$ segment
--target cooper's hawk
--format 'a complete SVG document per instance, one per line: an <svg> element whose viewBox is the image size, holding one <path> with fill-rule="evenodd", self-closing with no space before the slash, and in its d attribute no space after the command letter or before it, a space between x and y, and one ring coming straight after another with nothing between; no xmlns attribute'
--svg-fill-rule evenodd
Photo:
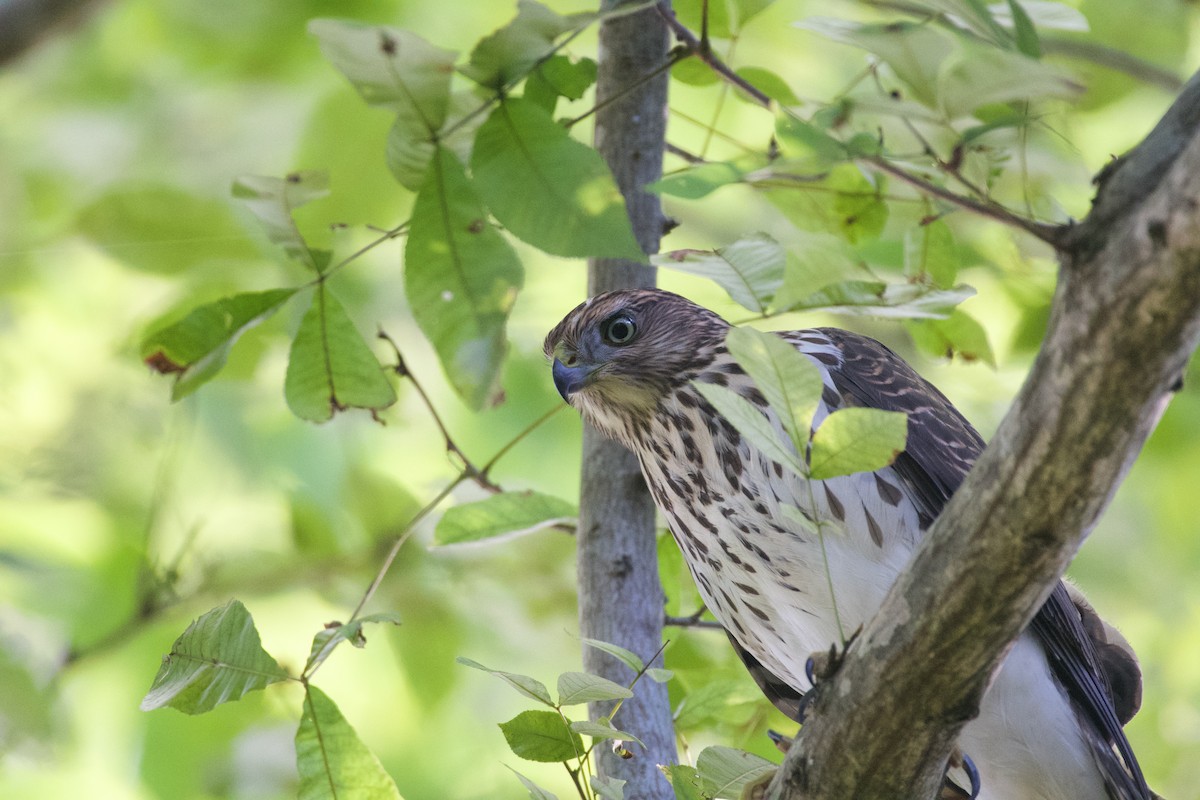
<svg viewBox="0 0 1200 800"><path fill-rule="evenodd" d="M605 293L578 306L546 337L557 390L598 430L630 447L705 600L764 692L786 715L798 717L798 700L810 686L804 667L808 655L841 641L834 606L845 630L853 630L875 612L921 536L944 506L984 447L984 441L947 399L893 352L872 339L837 329L819 328L778 334L819 367L824 387L813 427L839 407L858 406L904 412L908 419L907 446L891 465L873 472L808 482L762 453L706 400L694 384L719 384L754 403L779 427L779 421L752 380L726 350L727 321L681 297L655 289ZM964 727L958 745L977 765L985 800L1152 799L1122 728L1140 703L1140 673L1128 645L1061 582L1008 655L981 703L980 715ZM783 506L802 509L840 534L824 536L825 555L817 536Z"/></svg>

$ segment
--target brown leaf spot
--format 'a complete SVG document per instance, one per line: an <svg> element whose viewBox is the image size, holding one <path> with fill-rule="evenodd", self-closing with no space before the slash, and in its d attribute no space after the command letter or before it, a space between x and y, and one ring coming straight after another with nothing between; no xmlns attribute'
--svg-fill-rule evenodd
<svg viewBox="0 0 1200 800"><path fill-rule="evenodd" d="M158 373L163 374L181 373L185 371L187 367L173 360L168 356L162 350L158 350L144 358L144 363Z"/></svg>

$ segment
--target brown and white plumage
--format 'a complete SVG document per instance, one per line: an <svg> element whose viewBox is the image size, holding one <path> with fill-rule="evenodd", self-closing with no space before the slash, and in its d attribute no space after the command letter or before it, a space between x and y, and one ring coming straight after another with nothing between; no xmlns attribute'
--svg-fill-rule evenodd
<svg viewBox="0 0 1200 800"><path fill-rule="evenodd" d="M984 446L983 440L942 394L887 348L867 337L823 327L778 334L817 364L825 384L813 428L834 410L853 405L906 412L909 432L906 448L891 466L872 472L807 483L760 452L704 399L692 382L725 385L762 409L785 441L781 425L756 387L724 348L728 322L679 296L654 289L603 294L577 307L548 335L545 346L559 391L595 428L630 447L707 603L767 696L785 713L795 717L800 696L809 688L804 661L870 618L922 535L960 484ZM985 800L1151 799L1121 726L1135 710L1141 679L1132 655L1084 602L1060 584L1027 632L1017 641L983 699L980 716L965 727L959 745L978 765ZM817 529L833 529L838 535L824 536L824 554Z"/></svg>

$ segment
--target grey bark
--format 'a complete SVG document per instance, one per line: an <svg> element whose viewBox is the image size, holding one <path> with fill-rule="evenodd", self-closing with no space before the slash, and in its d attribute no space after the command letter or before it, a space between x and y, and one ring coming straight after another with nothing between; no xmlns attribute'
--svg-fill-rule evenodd
<svg viewBox="0 0 1200 800"><path fill-rule="evenodd" d="M648 660L662 645L663 597L658 575L655 536L655 507L641 477L635 456L588 427L584 433L580 527L578 534L579 615L582 635L621 645ZM636 237L645 253L657 253L664 223L659 198L641 188L661 177L666 118L667 72L663 72L629 92L628 88L664 65L669 42L666 27L652 7L639 13L607 19L600 28L594 143L611 168L625 198ZM625 797L669 800L674 794L656 765L676 763L675 741L665 686L644 679L637 685L634 697L623 704L614 724L639 736L647 748L632 744L633 759L620 759L605 747L598 761L599 774L626 781ZM589 264L589 295L614 289L654 286L656 269L643 263L599 258ZM588 671L627 685L633 674L613 657L585 646L582 659ZM612 703L593 703L589 710L593 719L609 714ZM605 10L620 4L604 2Z"/></svg>
<svg viewBox="0 0 1200 800"><path fill-rule="evenodd" d="M1098 517L1155 424L1200 337L1200 73L1189 81L1170 111L1142 144L1103 172L1092 212L1082 223L1062 231L1059 280L1048 335L1023 388L984 454L927 536L879 612L851 646L839 672L822 686L811 715L768 792L771 798L858 798L935 797L947 756L963 724L977 713L979 700L1006 647L1030 621Z"/></svg>

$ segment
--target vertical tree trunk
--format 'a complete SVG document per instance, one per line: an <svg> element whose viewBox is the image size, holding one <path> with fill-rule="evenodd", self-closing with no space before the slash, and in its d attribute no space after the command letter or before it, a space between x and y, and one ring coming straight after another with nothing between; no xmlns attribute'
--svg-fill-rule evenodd
<svg viewBox="0 0 1200 800"><path fill-rule="evenodd" d="M663 597L657 571L654 504L642 480L635 456L589 427L584 432L580 529L578 536L579 613L582 635L618 644L648 659L662 642ZM658 252L664 221L658 197L643 191L642 186L661 177L668 75L666 71L625 94L626 89L665 64L669 42L666 26L654 8L608 20L600 27L597 102L604 105L596 112L594 144L607 161L626 200L635 234L645 253ZM634 697L623 704L615 724L641 737L647 749L631 746L635 758L623 761L605 747L597 765L602 775L627 781L625 797L669 800L674 794L656 766L677 761L666 687L648 680L638 683ZM654 286L656 268L627 260L597 259L589 264L589 295L620 288ZM583 659L586 670L625 684L633 677L628 669L607 654L585 646ZM612 703L595 703L589 708L593 718L608 714ZM605 10L621 3L603 0Z"/></svg>

